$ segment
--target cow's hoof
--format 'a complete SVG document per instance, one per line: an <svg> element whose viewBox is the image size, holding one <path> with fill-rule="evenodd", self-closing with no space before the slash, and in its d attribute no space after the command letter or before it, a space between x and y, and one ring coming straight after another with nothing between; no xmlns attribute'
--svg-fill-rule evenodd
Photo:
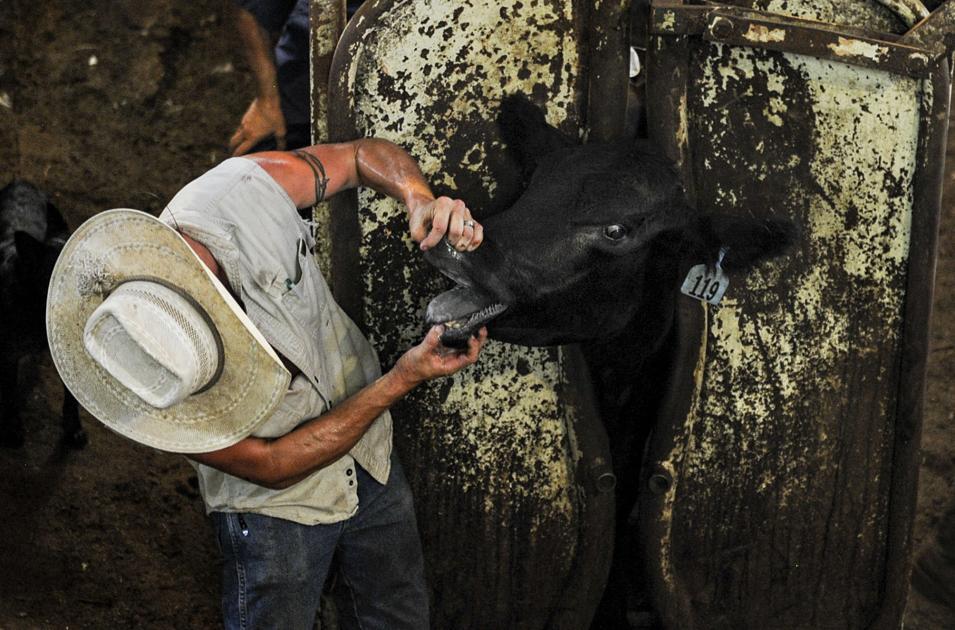
<svg viewBox="0 0 955 630"><path fill-rule="evenodd" d="M64 446L70 449L79 450L84 448L88 442L88 437L85 431L81 427L75 431L64 433L62 440Z"/></svg>
<svg viewBox="0 0 955 630"><path fill-rule="evenodd" d="M2 429L4 430L0 430L0 447L7 448L21 448L24 444L24 436L22 430Z"/></svg>

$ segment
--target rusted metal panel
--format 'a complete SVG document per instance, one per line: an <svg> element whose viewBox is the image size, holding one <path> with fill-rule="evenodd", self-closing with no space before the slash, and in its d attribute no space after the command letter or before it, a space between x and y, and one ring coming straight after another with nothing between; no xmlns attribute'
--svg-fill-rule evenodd
<svg viewBox="0 0 955 630"><path fill-rule="evenodd" d="M310 95L311 139L313 143L327 142L329 138L328 125L328 100L329 74L334 52L346 22L346 13L345 0L310 0L309 7L310 29ZM317 203L313 209L313 218L314 222L313 235L316 239L316 249L315 254L322 269L328 269L330 264L330 209L327 203Z"/></svg>
<svg viewBox="0 0 955 630"><path fill-rule="evenodd" d="M590 62L587 77L589 89L588 141L611 141L620 137L625 126L629 77L622 69L629 67L629 42L628 31L630 18L629 13L631 0L607 0L595 4L591 10L589 35L590 47Z"/></svg>
<svg viewBox="0 0 955 630"><path fill-rule="evenodd" d="M608 450L578 350L571 348L526 349L490 342L477 365L449 379L419 389L395 409L396 441L415 494L433 604L434 628L586 628L602 590L609 561L613 500L593 479L607 468ZM437 192L463 197L479 220L511 204L519 187L519 171L503 151L495 123L500 97L515 91L531 94L547 106L548 119L572 135L582 135L587 98L585 4L577 0L515 0L489 4L475 0L377 0L364 4L345 31L334 60L331 114L333 140L371 134L398 142L414 155ZM405 209L369 190L354 199L336 200L332 212L333 243L332 270L337 298L368 333L386 366L423 335L420 315L429 299L446 288L445 281L427 266L408 237Z"/></svg>
<svg viewBox="0 0 955 630"><path fill-rule="evenodd" d="M904 600L912 495L917 471L914 442L918 432L938 212L939 176L948 98L947 65L942 59L923 80L879 69L768 49L771 42L750 40L743 47L686 35L657 35L651 43L650 93L660 89L681 111L650 118L662 124L652 133L679 158L701 211L791 216L802 229L801 245L786 261L766 266L737 284L718 307L681 304L681 363L653 444L647 473L673 479L663 491L647 491L642 500L646 543L655 559L654 580L659 608L673 628L823 628L898 627ZM676 86L659 82L673 70L667 64L681 63ZM881 4L871 7L874 25L882 23Z"/></svg>

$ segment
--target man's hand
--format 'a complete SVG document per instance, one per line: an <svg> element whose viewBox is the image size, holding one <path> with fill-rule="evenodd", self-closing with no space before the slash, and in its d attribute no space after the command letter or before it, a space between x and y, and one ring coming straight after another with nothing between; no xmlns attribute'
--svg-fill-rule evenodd
<svg viewBox="0 0 955 630"><path fill-rule="evenodd" d="M467 350L460 351L447 348L440 343L440 337L444 330L443 326L438 325L431 328L424 340L418 345L407 351L398 361L393 369L410 388L428 380L452 374L469 365L475 363L481 350L487 339L487 330L482 326L477 338L469 338Z"/></svg>
<svg viewBox="0 0 955 630"><path fill-rule="evenodd" d="M286 123L280 105L280 101L277 94L272 98L256 97L252 102L242 118L239 126L230 140L229 147L233 156L243 155L262 140L274 134L278 150L285 150Z"/></svg>
<svg viewBox="0 0 955 630"><path fill-rule="evenodd" d="M483 227L473 219L470 212L463 201L442 197L435 199L425 199L415 204L409 204L409 225L412 238L420 243L420 248L425 251L438 244L446 233L450 243L459 251L472 251L480 245L483 239Z"/></svg>

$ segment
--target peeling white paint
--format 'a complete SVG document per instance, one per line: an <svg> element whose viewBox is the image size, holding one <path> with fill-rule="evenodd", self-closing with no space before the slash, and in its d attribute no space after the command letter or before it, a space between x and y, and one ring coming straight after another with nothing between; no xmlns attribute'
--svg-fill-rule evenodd
<svg viewBox="0 0 955 630"><path fill-rule="evenodd" d="M676 24L674 12L666 12L660 24L660 28L665 32L672 32L675 28Z"/></svg>
<svg viewBox="0 0 955 630"><path fill-rule="evenodd" d="M771 28L764 25L754 24L750 24L749 28L743 36L746 40L757 43L785 42L786 38L786 33L785 29L779 28Z"/></svg>
<svg viewBox="0 0 955 630"><path fill-rule="evenodd" d="M753 492L769 494L779 509L811 503L814 481L795 473L786 475L787 467L814 466L823 479L838 459L835 449L848 447L831 434L846 409L805 408L806 401L840 401L839 392L856 391L843 379L855 361L881 361L898 347L911 226L912 186L919 125L920 84L913 79L799 55L785 55L785 63L800 76L811 104L815 130L802 151L779 155L792 168L808 168L814 181L810 188L789 190L794 199L805 199L806 221L799 250L818 261L805 274L785 275L785 261L764 266L731 288L721 305L711 310L702 392L678 438L686 443L680 476L714 483L713 496L726 496L736 479L751 480ZM723 60L704 67L696 107L727 112L714 117L700 133L717 137L730 126L729 104L741 93L736 77L747 76L766 90L744 93L749 98L763 98L763 108L735 118L746 128L758 116L785 132L796 94L776 62L779 58L740 48L713 58ZM875 392L885 418L894 413L892 388L887 380L884 388L869 382L866 392ZM721 205L736 202L733 178L709 187ZM754 137L752 155L780 154L773 137ZM746 162L747 167L768 175L765 186L779 186L780 168ZM715 144L719 152L701 155L706 165L715 157L732 162L735 148ZM876 330L859 330L861 311L879 324ZM813 413L819 415L810 433L798 433ZM875 434L870 438L877 447L889 434ZM888 379L891 367L878 369L879 378ZM860 403L850 400L841 403L849 407ZM781 299L764 300L768 293ZM763 468L771 462L771 475Z"/></svg>
<svg viewBox="0 0 955 630"><path fill-rule="evenodd" d="M827 46L835 55L845 57L860 57L867 58L873 61L880 61L889 51L888 47L852 38L839 37L836 43Z"/></svg>
<svg viewBox="0 0 955 630"><path fill-rule="evenodd" d="M511 3L406 2L397 4L387 18L387 27L362 43L348 74L361 129L400 144L413 154L432 185L455 189L457 185L445 165L452 139L476 120L495 120L499 98L514 92L532 93L536 86L562 86L547 99L547 118L556 124L575 108L580 82L580 41L573 32L551 28L550 23L573 23L572 3L542 2L519 10L534 10L539 30L528 29L525 13L520 21L502 17L502 10L516 10ZM484 349L479 364L455 375L440 408L424 410L418 420L437 441L426 448L455 455L457 484L463 492L480 492L489 515L504 502L519 504L525 498L548 508L535 516L537 520L569 518L575 513L575 470L567 414L557 395L565 380L560 368L561 353L545 349L524 349L490 341ZM393 304L388 311L366 308L366 322L375 345L409 347L420 339L422 303L417 291L402 290L403 304ZM404 217L404 207L364 189L359 194L362 260L375 260L382 243L395 238L388 227ZM488 148L478 141L457 158L456 168L470 170L489 191L496 186L485 165ZM393 279L393 273L377 268L365 276L366 295L373 296ZM438 98L446 98L449 90L456 90L447 109L435 108ZM417 281L406 267L403 276L409 288ZM466 22L467 30L454 27Z"/></svg>

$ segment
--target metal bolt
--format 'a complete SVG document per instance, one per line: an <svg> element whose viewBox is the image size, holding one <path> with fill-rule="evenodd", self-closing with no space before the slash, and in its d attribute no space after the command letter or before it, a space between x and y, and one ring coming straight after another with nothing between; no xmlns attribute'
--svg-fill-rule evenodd
<svg viewBox="0 0 955 630"><path fill-rule="evenodd" d="M591 465L590 470L591 479L597 491L602 494L612 491L615 487L616 483L616 478L609 466L601 460Z"/></svg>
<svg viewBox="0 0 955 630"><path fill-rule="evenodd" d="M733 21L727 18L718 15L712 22L709 27L710 36L717 40L724 40L730 37L734 34L736 27Z"/></svg>
<svg viewBox="0 0 955 630"><path fill-rule="evenodd" d="M649 488L652 493L658 495L662 494L668 491L672 484L672 480L668 473L662 472L658 472L651 475L648 481Z"/></svg>
<svg viewBox="0 0 955 630"><path fill-rule="evenodd" d="M928 63L928 59L923 53L911 53L906 60L906 67L909 72L915 74L923 73L927 69Z"/></svg>

